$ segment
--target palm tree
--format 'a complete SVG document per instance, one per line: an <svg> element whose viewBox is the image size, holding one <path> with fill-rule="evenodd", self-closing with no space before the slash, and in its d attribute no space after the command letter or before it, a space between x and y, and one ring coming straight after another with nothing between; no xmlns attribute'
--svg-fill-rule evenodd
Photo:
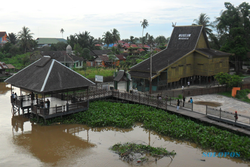
<svg viewBox="0 0 250 167"><path fill-rule="evenodd" d="M134 43L134 36L130 36L130 47L131 45L132 44Z"/></svg>
<svg viewBox="0 0 250 167"><path fill-rule="evenodd" d="M117 44L119 39L120 41L120 34L118 30L114 28L112 29L114 30L111 30L112 37L113 39L113 43L117 42Z"/></svg>
<svg viewBox="0 0 250 167"><path fill-rule="evenodd" d="M192 25L203 25L204 29L206 33L206 34L211 35L212 31L213 30L208 27L214 28L213 27L213 25L211 24L209 20L211 19L204 13L201 13L198 19L194 19L194 22L196 22Z"/></svg>
<svg viewBox="0 0 250 167"><path fill-rule="evenodd" d="M111 33L112 32L107 31L107 32L103 34L103 40L106 45L107 43L107 49L109 46L109 44L113 43L113 37Z"/></svg>
<svg viewBox="0 0 250 167"><path fill-rule="evenodd" d="M26 53L26 51L28 48L29 50L32 44L32 40L33 36L32 38L33 33L31 33L29 28L24 26L20 32L19 30L18 37L18 38L20 41L21 46L24 48L24 52Z"/></svg>
<svg viewBox="0 0 250 167"><path fill-rule="evenodd" d="M146 19L142 19L144 20L140 22L142 27L143 27L142 34L142 38L143 36L143 32L145 28L149 26L148 21Z"/></svg>
<svg viewBox="0 0 250 167"><path fill-rule="evenodd" d="M17 43L17 38L16 34L12 33L9 33L7 37L7 39L8 39L10 43L15 44Z"/></svg>
<svg viewBox="0 0 250 167"><path fill-rule="evenodd" d="M149 26L147 19L142 19L144 20L140 22L142 27L143 27L142 34L142 39L143 37L143 32L145 28ZM142 41L142 45L144 45L143 40Z"/></svg>
<svg viewBox="0 0 250 167"><path fill-rule="evenodd" d="M64 29L62 28L61 27L60 33L62 33L62 39L63 37Z"/></svg>

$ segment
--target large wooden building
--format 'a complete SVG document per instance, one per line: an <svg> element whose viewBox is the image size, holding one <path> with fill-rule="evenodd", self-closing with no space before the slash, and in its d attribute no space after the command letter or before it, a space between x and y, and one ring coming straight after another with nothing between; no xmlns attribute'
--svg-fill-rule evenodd
<svg viewBox="0 0 250 167"><path fill-rule="evenodd" d="M187 82L190 82L190 84L197 83L211 82L216 74L220 72L229 72L229 56L232 54L211 49L209 46L208 40L205 32L203 26L195 26L178 26L174 27L168 47L152 56L152 91L179 87L187 85ZM132 67L129 72L133 81L133 88L136 88L140 91L149 91L150 71L150 58L149 58Z"/></svg>

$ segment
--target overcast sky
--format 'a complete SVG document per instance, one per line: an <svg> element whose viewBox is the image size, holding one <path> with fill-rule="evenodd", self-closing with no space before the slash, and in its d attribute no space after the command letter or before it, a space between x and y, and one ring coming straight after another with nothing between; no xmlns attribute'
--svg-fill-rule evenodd
<svg viewBox="0 0 250 167"><path fill-rule="evenodd" d="M224 4L225 0L151 0L80 0L70 0L66 1L60 0L43 0L39 1L29 0L8 0L2 2L0 8L0 31L12 32L17 34L23 26L30 28L34 38L42 37L61 38L62 36L59 29L63 28L64 30L63 36L65 39L70 35L81 32L87 31L96 38L101 37L105 32L115 28L120 32L122 40L131 36L140 37L142 36L142 28L140 22L144 19L148 20L149 26L144 30L144 34L147 32L155 37L162 35L166 37L171 36L172 29L172 22L176 22L178 26L185 25L191 25L196 18L202 13L206 13L210 17L210 21L214 21L216 17L220 16L220 12L225 9ZM234 0L229 1L235 6L237 6L245 1Z"/></svg>

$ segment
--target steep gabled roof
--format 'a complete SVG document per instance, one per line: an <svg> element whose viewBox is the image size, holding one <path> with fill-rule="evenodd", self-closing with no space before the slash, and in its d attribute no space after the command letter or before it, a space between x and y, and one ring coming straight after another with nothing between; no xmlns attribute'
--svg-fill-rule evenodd
<svg viewBox="0 0 250 167"><path fill-rule="evenodd" d="M204 30L203 31L203 26L176 26L173 31L167 48L155 54L152 58L152 72L156 75L157 73L186 55L190 54L190 53L194 52L201 34ZM145 74L150 72L150 58L147 59L132 67L131 66L130 72L131 76L135 77L144 76L149 76L149 74ZM205 40L207 41L207 39L205 36Z"/></svg>
<svg viewBox="0 0 250 167"><path fill-rule="evenodd" d="M56 91L66 90L87 87L93 85L94 83L86 78L67 67L62 64L56 60L48 56L45 56L25 68L9 78L5 80L5 82L24 89L36 92L45 93Z"/></svg>

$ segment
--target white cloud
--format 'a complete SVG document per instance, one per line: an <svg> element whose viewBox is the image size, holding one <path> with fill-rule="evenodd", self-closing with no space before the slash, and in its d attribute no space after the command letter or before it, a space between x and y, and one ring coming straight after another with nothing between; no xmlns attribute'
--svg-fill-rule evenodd
<svg viewBox="0 0 250 167"><path fill-rule="evenodd" d="M64 27L64 38L69 35L85 31L89 31L92 36L97 37L101 37L104 32L114 28L119 30L122 38L129 38L130 35L140 37L142 29L139 22L144 18L148 20L149 24L145 31L155 36L161 35L170 36L172 29L172 22L177 22L177 25L188 25L192 24L194 19L198 18L201 13L206 13L214 22L214 18L219 16L220 10L225 9L223 0L211 0L207 1L199 0L178 0L174 1L166 0L129 0L125 1L109 0L82 1L74 0L69 1L47 0L40 1L22 0L11 0L3 2L2 6L6 8L0 8L0 14L1 22L0 31L4 31L18 33L24 25L25 26L29 27L34 34L34 37L61 37L60 29ZM237 0L231 0L231 3L237 6L241 3Z"/></svg>

